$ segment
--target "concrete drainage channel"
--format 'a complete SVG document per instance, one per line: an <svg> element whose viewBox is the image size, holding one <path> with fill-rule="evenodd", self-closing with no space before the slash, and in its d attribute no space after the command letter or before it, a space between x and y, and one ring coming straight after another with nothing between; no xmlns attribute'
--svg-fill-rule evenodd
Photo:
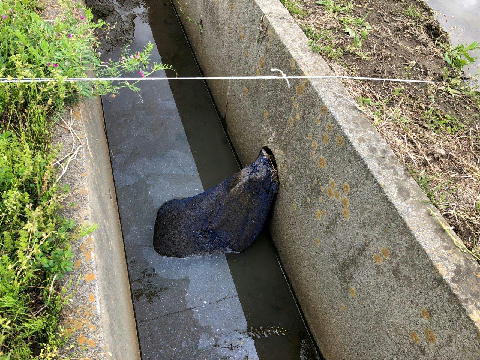
<svg viewBox="0 0 480 360"><path fill-rule="evenodd" d="M283 81L254 82L214 81L208 84L240 160L245 164L254 159L260 147L267 144L276 155L281 185L271 224L271 233L280 258L314 338L326 359L478 359L480 348L480 267L454 245L454 235L443 230L442 220L426 208L424 195L398 164L391 150L350 102L340 82L298 81L289 90ZM162 258L154 252L151 243L156 208L168 199L193 195L225 178L238 168L204 83L156 83L142 85L141 98L126 92L102 99L127 257L138 334L143 359L315 359L319 356L277 260L276 253L267 234L244 254L183 259ZM287 12L277 0L189 1L174 2L205 75L245 75L268 73L272 66L294 74L330 74L330 70L320 57L309 52L306 38ZM182 77L199 74L169 2L153 0L121 8L135 26L134 46L141 46L148 40L155 39L162 61L173 64Z"/></svg>

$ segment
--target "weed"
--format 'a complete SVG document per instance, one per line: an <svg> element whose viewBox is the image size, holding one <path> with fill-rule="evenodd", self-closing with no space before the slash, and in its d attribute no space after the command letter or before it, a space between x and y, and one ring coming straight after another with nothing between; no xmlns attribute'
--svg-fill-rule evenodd
<svg viewBox="0 0 480 360"><path fill-rule="evenodd" d="M366 40L370 31L371 31L371 26L361 18L344 17L339 20L344 26L344 30L353 40L353 47L357 49L362 47L363 40Z"/></svg>
<svg viewBox="0 0 480 360"><path fill-rule="evenodd" d="M306 16L306 13L304 9L294 0L280 0L280 1L282 4L291 14L296 15L300 17L302 17Z"/></svg>
<svg viewBox="0 0 480 360"><path fill-rule="evenodd" d="M408 17L415 19L418 19L422 17L422 15L420 11L417 7L413 5L409 5L404 11L403 14Z"/></svg>
<svg viewBox="0 0 480 360"><path fill-rule="evenodd" d="M350 12L353 8L353 4L352 2L348 2L344 4L334 0L318 0L315 4L324 6L325 10L331 13L336 14L341 14Z"/></svg>
<svg viewBox="0 0 480 360"><path fill-rule="evenodd" d="M317 30L312 27L304 27L303 30L306 35L309 39L309 45L312 51L319 53L329 58L334 59L339 58L343 55L343 51L336 43L333 34L331 30Z"/></svg>
<svg viewBox="0 0 480 360"><path fill-rule="evenodd" d="M323 6L327 12L333 14L337 17L339 22L343 27L343 31L349 35L353 39L353 43L349 51L354 52L362 47L362 43L367 37L372 28L369 23L362 18L352 16L351 13L353 9L353 2L348 2L344 3L332 0L320 0L315 2L316 4Z"/></svg>
<svg viewBox="0 0 480 360"><path fill-rule="evenodd" d="M448 49L444 54L444 59L450 67L458 70L462 70L466 66L471 64L477 59L469 53L471 52L480 49L480 44L476 42L472 42L471 44L467 45L461 44L455 47Z"/></svg>
<svg viewBox="0 0 480 360"><path fill-rule="evenodd" d="M443 131L449 134L454 134L463 129L465 126L460 120L453 116L443 112L442 110L435 108L430 108L423 113L422 118L426 121L426 125L434 131L437 132Z"/></svg>

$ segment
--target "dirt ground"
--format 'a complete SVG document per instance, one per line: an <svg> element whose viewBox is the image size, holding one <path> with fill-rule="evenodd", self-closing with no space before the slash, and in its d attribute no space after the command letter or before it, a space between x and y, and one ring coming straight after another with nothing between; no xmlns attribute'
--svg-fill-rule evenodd
<svg viewBox="0 0 480 360"><path fill-rule="evenodd" d="M288 0L284 5L289 9L310 40L311 49L322 54L337 75L353 75L373 77L434 80L436 84L406 84L386 82L345 81L346 88L356 100L360 109L369 117L399 158L472 253L480 260L480 94L472 89L462 71L461 61L462 57L458 52L453 52L447 35L440 27L429 7L419 0L352 0ZM450 54L450 63L445 60L445 53Z"/></svg>

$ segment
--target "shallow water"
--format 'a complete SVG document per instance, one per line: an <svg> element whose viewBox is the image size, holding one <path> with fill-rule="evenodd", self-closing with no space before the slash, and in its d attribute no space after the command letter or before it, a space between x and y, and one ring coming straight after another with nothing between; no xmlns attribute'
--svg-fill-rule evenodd
<svg viewBox="0 0 480 360"><path fill-rule="evenodd" d="M152 239L156 211L161 204L172 198L193 196L239 170L239 165L233 152L205 82L142 82L140 96L123 89L116 97L106 96L102 98L123 233L138 332L143 359L303 359L316 358L316 348L303 321L287 281L282 272L274 246L265 232L254 245L242 254L202 256L183 259L161 257L153 250ZM122 28L134 31L132 49L139 49L149 41L156 42L154 59L174 66L179 76L195 76L201 73L169 1L152 1L137 1L111 2L121 16L128 17L133 22ZM112 53L104 56L113 56L119 49L113 49Z"/></svg>

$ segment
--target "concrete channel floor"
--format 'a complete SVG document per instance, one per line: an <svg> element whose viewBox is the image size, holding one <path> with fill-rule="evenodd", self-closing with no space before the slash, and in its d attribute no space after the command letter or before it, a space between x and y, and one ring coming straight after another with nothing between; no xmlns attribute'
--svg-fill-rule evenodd
<svg viewBox="0 0 480 360"><path fill-rule="evenodd" d="M276 259L275 251L268 238L264 236L255 247L244 255L218 255L178 259L159 256L152 247L153 228L156 211L162 203L173 198L193 196L238 170L238 166L232 153L204 83L181 85L176 82L147 82L142 84L139 96L123 89L116 97L108 96L102 98L126 252L138 333L143 359L300 359L305 357L312 347L310 338ZM179 70L195 67L195 60L184 55L187 45L170 3L166 1L133 10L136 15L133 49L139 49L155 38L161 53L167 52L168 61ZM154 61L162 61L156 47ZM167 31L176 25L177 30Z"/></svg>

